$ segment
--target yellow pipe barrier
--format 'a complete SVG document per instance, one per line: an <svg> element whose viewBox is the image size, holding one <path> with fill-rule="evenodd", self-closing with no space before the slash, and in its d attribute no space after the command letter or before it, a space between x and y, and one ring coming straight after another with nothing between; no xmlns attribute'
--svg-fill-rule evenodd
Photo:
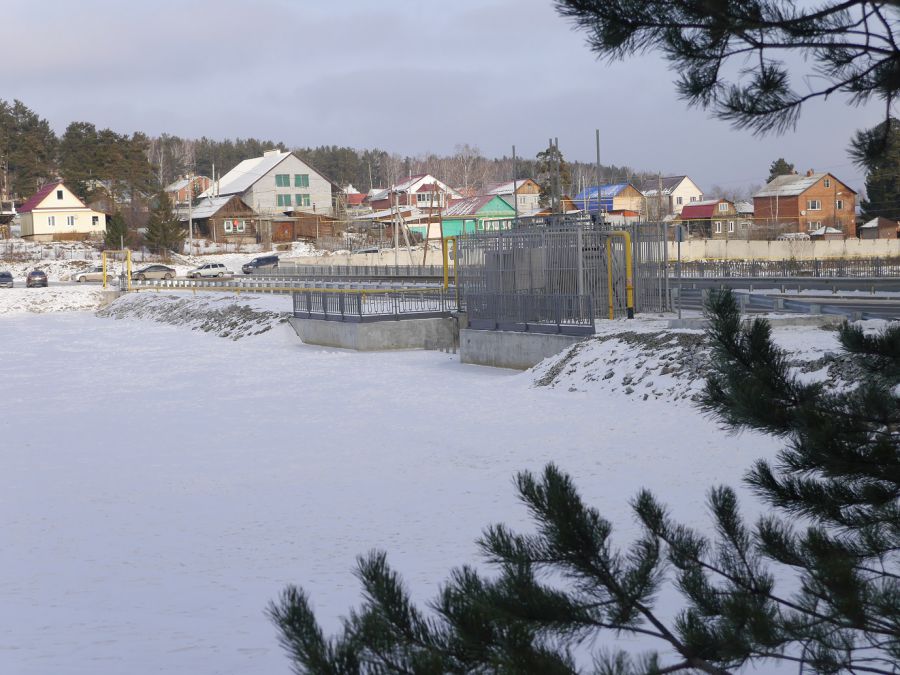
<svg viewBox="0 0 900 675"><path fill-rule="evenodd" d="M624 239L626 275L626 315L628 319L634 319L634 288L633 261L631 239L630 235L627 231L619 230L609 232L610 236L620 236ZM607 256L608 282L609 312L609 318L614 319L613 290L612 261L612 251L611 240L609 237L606 242Z"/></svg>

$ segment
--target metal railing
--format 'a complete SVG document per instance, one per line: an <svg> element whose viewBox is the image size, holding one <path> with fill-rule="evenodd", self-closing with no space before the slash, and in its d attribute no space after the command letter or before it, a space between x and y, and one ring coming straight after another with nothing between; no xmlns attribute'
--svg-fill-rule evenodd
<svg viewBox="0 0 900 675"><path fill-rule="evenodd" d="M758 277L780 278L806 276L811 277L900 277L900 258L849 258L845 259L781 260L718 261L694 261L681 263L681 276L687 278ZM670 260L668 268L670 276L675 274L675 263Z"/></svg>
<svg viewBox="0 0 900 675"><path fill-rule="evenodd" d="M454 295L441 289L404 290L310 289L293 293L293 315L297 318L351 322L369 322L405 319L447 317L455 308Z"/></svg>
<svg viewBox="0 0 900 675"><path fill-rule="evenodd" d="M591 295L555 294L538 295L529 294L479 292L466 294L466 307L469 326L474 329L497 330L507 330L523 332L555 333L573 335L589 335L595 332L593 299Z"/></svg>
<svg viewBox="0 0 900 675"><path fill-rule="evenodd" d="M356 278L371 278L375 277L394 278L441 278L443 274L443 265L310 265L305 265L281 265L273 269L260 270L253 275L258 277L291 278L339 277Z"/></svg>

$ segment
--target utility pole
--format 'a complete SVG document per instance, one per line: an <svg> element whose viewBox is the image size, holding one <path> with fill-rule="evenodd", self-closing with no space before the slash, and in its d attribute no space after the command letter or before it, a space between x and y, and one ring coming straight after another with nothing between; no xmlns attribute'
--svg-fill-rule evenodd
<svg viewBox="0 0 900 675"><path fill-rule="evenodd" d="M188 190L188 204L189 226L189 255L193 255L193 232L192 209L194 177L192 172L189 177Z"/></svg>
<svg viewBox="0 0 900 675"><path fill-rule="evenodd" d="M514 218L515 226L518 227L518 220L519 214L518 210L517 187L517 172L516 149L515 144L512 147L512 154L513 176L514 176L513 185Z"/></svg>
<svg viewBox="0 0 900 675"><path fill-rule="evenodd" d="M596 167L597 175L596 173L597 184L597 210L596 221L599 225L600 217L600 210L599 206L600 202L601 176L600 151L600 134L599 127L596 131ZM587 208L590 215L589 206L589 199Z"/></svg>

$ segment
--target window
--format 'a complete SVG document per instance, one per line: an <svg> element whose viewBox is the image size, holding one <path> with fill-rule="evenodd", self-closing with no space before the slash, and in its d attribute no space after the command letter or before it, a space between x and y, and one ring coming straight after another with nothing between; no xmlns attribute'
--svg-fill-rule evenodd
<svg viewBox="0 0 900 675"><path fill-rule="evenodd" d="M820 200L814 200L810 199L812 200L807 200L807 209L809 210L816 211L821 210L821 204Z"/></svg>
<svg viewBox="0 0 900 675"><path fill-rule="evenodd" d="M728 204L723 202L718 204L718 210L721 212L727 212L728 208Z"/></svg>
<svg viewBox="0 0 900 675"><path fill-rule="evenodd" d="M276 194L276 202L277 206L283 207L287 207L291 206L291 195L289 194L281 195L283 194Z"/></svg>
<svg viewBox="0 0 900 675"><path fill-rule="evenodd" d="M734 221L729 221L728 224L728 232L730 233L734 233L735 231L735 225Z"/></svg>
<svg viewBox="0 0 900 675"><path fill-rule="evenodd" d="M813 230L819 229L821 226L821 221L808 221L808 230L812 231Z"/></svg>
<svg viewBox="0 0 900 675"><path fill-rule="evenodd" d="M311 202L309 194L295 194L295 204L298 206L304 206L309 207Z"/></svg>
<svg viewBox="0 0 900 675"><path fill-rule="evenodd" d="M836 203L836 209L839 210L843 210L844 208L844 204L843 200L837 200Z"/></svg>
<svg viewBox="0 0 900 675"><path fill-rule="evenodd" d="M290 174L275 174L275 181L276 187L290 187Z"/></svg>
<svg viewBox="0 0 900 675"><path fill-rule="evenodd" d="M66 222L67 226L71 227L75 227L76 216L67 216L66 218Z"/></svg>
<svg viewBox="0 0 900 675"><path fill-rule="evenodd" d="M62 200L63 198L63 190L57 190L56 192L56 196L58 200Z"/></svg>
<svg viewBox="0 0 900 675"><path fill-rule="evenodd" d="M224 231L227 235L233 232L232 220L226 220L224 221L223 222Z"/></svg>
<svg viewBox="0 0 900 675"><path fill-rule="evenodd" d="M682 196L678 196L676 199L676 203L679 205L682 205L683 203L683 198Z"/></svg>
<svg viewBox="0 0 900 675"><path fill-rule="evenodd" d="M309 174L294 174L294 187L309 187Z"/></svg>
<svg viewBox="0 0 900 675"><path fill-rule="evenodd" d="M55 226L55 216L48 216L48 226L52 227Z"/></svg>
<svg viewBox="0 0 900 675"><path fill-rule="evenodd" d="M99 217L97 216L92 216L92 226L97 226L99 223Z"/></svg>
<svg viewBox="0 0 900 675"><path fill-rule="evenodd" d="M691 196L690 199L691 202L694 202L698 200L698 197L694 196Z"/></svg>
<svg viewBox="0 0 900 675"><path fill-rule="evenodd" d="M826 178L825 178L824 182L824 186L825 188L829 188L831 184L830 181L830 179Z"/></svg>
<svg viewBox="0 0 900 675"><path fill-rule="evenodd" d="M722 222L720 221L716 221L715 224L715 231L718 235L722 233Z"/></svg>

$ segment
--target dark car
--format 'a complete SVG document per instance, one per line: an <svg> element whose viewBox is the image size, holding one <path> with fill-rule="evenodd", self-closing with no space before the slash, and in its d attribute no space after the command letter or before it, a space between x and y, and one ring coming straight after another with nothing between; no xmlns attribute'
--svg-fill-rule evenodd
<svg viewBox="0 0 900 675"><path fill-rule="evenodd" d="M168 280L173 279L176 275L176 270L167 266L159 264L153 264L132 272L132 279L143 281L149 279L163 279Z"/></svg>
<svg viewBox="0 0 900 675"><path fill-rule="evenodd" d="M14 286L13 278L11 273L7 271L0 271L0 287L4 287L11 288Z"/></svg>
<svg viewBox="0 0 900 675"><path fill-rule="evenodd" d="M48 287L48 279L46 273L41 270L36 269L29 272L26 277L26 288L39 287Z"/></svg>
<svg viewBox="0 0 900 675"><path fill-rule="evenodd" d="M249 274L264 269L274 269L278 267L279 259L278 255L271 255L267 256L261 256L253 259L241 267L244 274Z"/></svg>

